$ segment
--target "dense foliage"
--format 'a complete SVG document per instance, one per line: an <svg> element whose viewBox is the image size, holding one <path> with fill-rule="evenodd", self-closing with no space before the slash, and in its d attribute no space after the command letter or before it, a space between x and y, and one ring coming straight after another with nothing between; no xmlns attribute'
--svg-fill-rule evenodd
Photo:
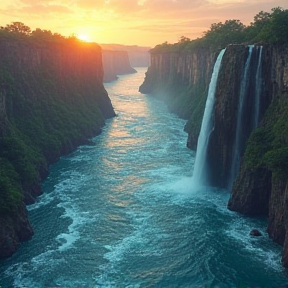
<svg viewBox="0 0 288 288"><path fill-rule="evenodd" d="M261 42L269 44L273 44L277 43L281 44L288 43L288 11L278 7L271 9L271 13L261 11L254 17L254 21L250 25L246 26L239 20L227 20L223 23L221 22L212 24L209 30L203 33L203 37L192 40L186 37L182 36L178 43L170 44L166 42L155 47L152 51L152 53L170 51L168 52L176 51L189 51L193 49L211 47L219 49L224 48L229 44L252 43Z"/></svg>
<svg viewBox="0 0 288 288"><path fill-rule="evenodd" d="M288 115L288 94L284 94L273 100L265 115L262 126L255 130L251 135L249 139L244 157L245 164L247 168L254 170L260 167L265 167L272 171L274 176L281 179L287 179L288 175L288 121L287 123Z"/></svg>
<svg viewBox="0 0 288 288"><path fill-rule="evenodd" d="M270 13L261 11L255 16L253 22L246 26L238 20L227 20L223 23L221 22L212 24L209 30L203 33L203 37L193 40L186 37L182 36L177 43L171 44L166 42L155 47L151 51L152 54L163 53L177 53L189 55L195 52L203 56L203 51L209 51L212 53L218 54L220 50L226 47L230 44L251 44L255 43L262 44L288 44L288 10L277 7L272 9ZM170 79L166 84L167 95L165 100L173 111L183 118L189 119L185 127L185 131L189 133L189 141L192 149L195 149L198 134L200 129L206 98L206 84L200 83L188 85L179 81L174 81L171 85L170 77L165 77ZM148 86L152 87L151 92L157 95L157 91L152 91L155 84L156 75L154 75L152 70L148 70L144 84Z"/></svg>
<svg viewBox="0 0 288 288"><path fill-rule="evenodd" d="M26 191L32 187L39 184L47 172L48 165L58 159L61 154L69 152L79 144L99 132L100 128L104 123L104 118L101 112L101 102L107 95L100 79L96 79L92 71L82 71L83 61L91 62L91 57L100 50L96 44L86 44L79 41L74 37L66 38L58 34L53 34L49 31L38 29L31 32L30 28L19 22L15 22L0 30L0 53L6 57L0 57L0 214L13 213L22 201ZM36 65L32 61L38 61L37 53L44 55L41 63ZM74 62L70 67L64 63ZM25 65L21 62L30 59ZM62 64L56 62L60 59Z"/></svg>
<svg viewBox="0 0 288 288"><path fill-rule="evenodd" d="M45 30L38 28L32 31L30 27L26 26L23 22L12 22L11 24L7 24L5 27L1 26L0 29L0 36L1 41L8 40L15 40L23 42L27 42L35 44L42 45L46 43L65 43L72 42L76 43L82 42L74 35L67 37L65 37L57 33L53 33L49 30Z"/></svg>

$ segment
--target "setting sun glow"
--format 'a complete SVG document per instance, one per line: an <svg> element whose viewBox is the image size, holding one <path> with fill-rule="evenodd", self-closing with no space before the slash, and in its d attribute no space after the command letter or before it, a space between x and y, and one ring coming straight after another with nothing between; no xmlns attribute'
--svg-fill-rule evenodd
<svg viewBox="0 0 288 288"><path fill-rule="evenodd" d="M53 0L43 0L39 1L33 0L0 0L0 26L4 26L14 21L22 22L33 30L39 28L57 33L67 37L74 35L83 41L109 44L113 43L129 45L154 46L166 42L175 43L183 36L193 39L200 37L207 31L212 23L224 22L229 19L239 19L244 25L249 25L256 14L262 10L270 12L272 8L277 6L288 9L288 0L199 0L195 1L187 0L77 0L63 0L59 1Z"/></svg>
<svg viewBox="0 0 288 288"><path fill-rule="evenodd" d="M85 34L80 34L76 36L76 37L82 41L89 42L90 42L89 36Z"/></svg>

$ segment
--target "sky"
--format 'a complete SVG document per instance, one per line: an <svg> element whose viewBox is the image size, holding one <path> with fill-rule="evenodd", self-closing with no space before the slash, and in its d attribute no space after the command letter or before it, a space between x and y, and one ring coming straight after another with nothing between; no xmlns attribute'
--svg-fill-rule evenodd
<svg viewBox="0 0 288 288"><path fill-rule="evenodd" d="M100 43L112 43L153 47L164 42L175 43L183 36L193 39L202 36L204 31L208 31L212 23L224 22L231 19L240 20L243 24L248 25L252 22L255 15L261 11L271 12L272 7L281 7L288 10L288 0L0 0L0 27L16 21L22 22L33 30L37 28L50 30L54 33L59 33L65 36L76 35L85 40Z"/></svg>

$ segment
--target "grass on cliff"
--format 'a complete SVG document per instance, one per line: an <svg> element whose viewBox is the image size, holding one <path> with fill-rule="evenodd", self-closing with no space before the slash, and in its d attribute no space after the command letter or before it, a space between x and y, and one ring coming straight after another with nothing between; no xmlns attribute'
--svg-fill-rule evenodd
<svg viewBox="0 0 288 288"><path fill-rule="evenodd" d="M274 99L265 114L261 127L257 128L251 135L248 141L244 157L245 166L253 171L259 167L265 167L272 171L274 177L281 179L287 179L288 175L288 121L287 123L288 115L288 94L285 93Z"/></svg>

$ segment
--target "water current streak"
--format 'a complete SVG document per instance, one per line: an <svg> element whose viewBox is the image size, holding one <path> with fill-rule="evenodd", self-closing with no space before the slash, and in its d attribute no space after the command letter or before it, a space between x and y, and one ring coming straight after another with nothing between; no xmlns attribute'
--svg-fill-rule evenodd
<svg viewBox="0 0 288 288"><path fill-rule="evenodd" d="M230 194L226 191L207 187L199 192L191 187L191 169L194 153L186 147L187 136L183 130L185 121L168 112L164 104L156 99L139 94L138 88L143 81L146 69L139 68L135 74L120 76L118 81L105 84L118 117L108 120L100 135L93 139L91 144L79 147L74 153L63 157L50 167L50 174L43 184L44 193L29 209L29 217L35 231L34 237L20 246L18 251L12 258L0 261L0 286L4 288L65 288L156 288L160 287L195 288L284 287L288 282L283 272L280 261L282 248L271 241L265 232L267 222L263 219L244 217L239 214L228 211L226 207ZM256 239L250 236L251 226L263 232L263 236Z"/></svg>

